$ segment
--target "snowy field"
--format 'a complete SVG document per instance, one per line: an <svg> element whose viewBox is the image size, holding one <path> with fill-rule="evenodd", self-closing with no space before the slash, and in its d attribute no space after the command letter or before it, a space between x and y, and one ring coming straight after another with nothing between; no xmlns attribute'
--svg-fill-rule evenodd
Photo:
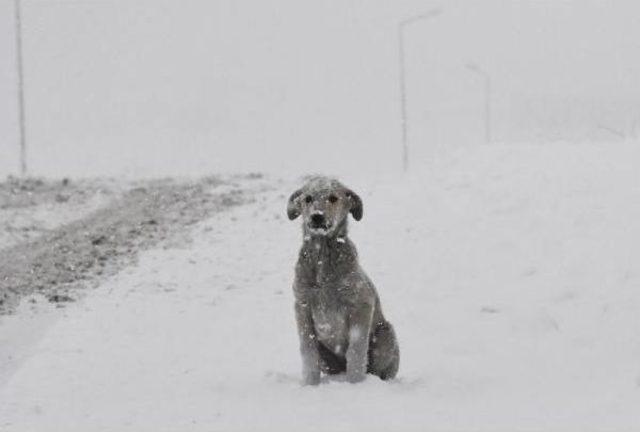
<svg viewBox="0 0 640 432"><path fill-rule="evenodd" d="M371 377L356 386L337 379L324 381L319 387L302 387L291 291L293 267L301 240L300 225L285 218L286 199L299 182L295 178L258 180L274 188L259 195L256 202L236 207L193 226L189 243L169 244L143 253L137 265L127 268L78 301L59 309L36 296L24 301L16 314L0 317L0 425L2 431L381 431L533 431L630 431L640 427L640 170L640 145L558 145L479 147L437 156L403 177L352 176L344 180L364 199L364 220L351 223L351 236L359 249L361 262L377 286L386 316L396 327L402 351L399 378L390 384Z"/></svg>

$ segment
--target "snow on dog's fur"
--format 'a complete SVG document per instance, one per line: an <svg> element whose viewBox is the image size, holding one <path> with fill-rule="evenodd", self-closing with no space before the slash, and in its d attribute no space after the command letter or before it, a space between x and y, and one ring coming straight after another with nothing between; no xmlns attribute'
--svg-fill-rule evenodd
<svg viewBox="0 0 640 432"><path fill-rule="evenodd" d="M345 372L348 382L362 381L368 372L386 380L396 376L399 365L399 350L393 327L383 316L379 298L374 285L359 265L355 246L347 237L348 213L357 221L363 217L363 203L358 195L334 179L323 177L312 177L303 187L292 194L288 202L287 211L289 219L293 220L302 215L304 240L296 266L294 283L295 309L302 358L303 380L305 384L319 384L321 372L332 374Z"/></svg>

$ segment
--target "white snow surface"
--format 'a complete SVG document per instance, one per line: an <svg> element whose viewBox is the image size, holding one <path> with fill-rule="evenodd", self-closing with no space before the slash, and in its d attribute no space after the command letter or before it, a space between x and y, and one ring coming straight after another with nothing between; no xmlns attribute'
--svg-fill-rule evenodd
<svg viewBox="0 0 640 432"><path fill-rule="evenodd" d="M16 244L25 239L32 239L38 237L42 232L55 229L63 225L82 218L108 204L113 198L113 194L105 193L99 191L84 202L71 204L67 202L62 203L56 202L46 202L33 206L0 208L0 247L5 248Z"/></svg>
<svg viewBox="0 0 640 432"><path fill-rule="evenodd" d="M401 370L395 382L382 382L374 376L355 386L338 379L325 380L317 387L300 386L300 363L292 304L293 267L301 240L299 221L291 222L285 216L286 198L299 182L266 180L277 187L254 203L215 216L193 227L192 243L146 251L138 263L65 308L56 310L36 298L0 322L0 429L4 431L390 431L454 430L459 431L598 431L637 430L640 426L640 176L637 166L640 146L548 146L481 147L440 155L401 178L358 178L344 179L364 198L364 220L351 223L351 236L359 250L361 262L377 286L387 318L395 325L401 348Z"/></svg>

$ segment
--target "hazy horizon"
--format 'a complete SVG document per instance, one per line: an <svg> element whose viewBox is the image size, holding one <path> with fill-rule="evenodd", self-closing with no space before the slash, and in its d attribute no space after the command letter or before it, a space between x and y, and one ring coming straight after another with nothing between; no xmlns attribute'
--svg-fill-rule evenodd
<svg viewBox="0 0 640 432"><path fill-rule="evenodd" d="M414 1L268 2L246 1L67 1L23 0L23 14L29 171L36 175L184 174L193 172L279 170L295 165L295 170L344 171L355 165L363 169L399 169L401 163L398 82L397 23L402 19L440 7L442 14L407 27L406 40L409 135L413 158L426 158L433 150L483 142L483 79L464 66L473 62L492 76L493 140L503 142L606 141L632 137L640 117L637 77L640 73L640 5L631 1L450 1L434 2ZM0 105L0 175L18 171L13 1L0 3Z"/></svg>

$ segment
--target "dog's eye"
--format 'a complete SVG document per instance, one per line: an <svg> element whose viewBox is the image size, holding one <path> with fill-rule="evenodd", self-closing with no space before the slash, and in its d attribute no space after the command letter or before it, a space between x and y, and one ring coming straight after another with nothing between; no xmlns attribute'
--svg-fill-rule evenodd
<svg viewBox="0 0 640 432"><path fill-rule="evenodd" d="M313 200L312 196L308 195L304 199L306 203L311 203Z"/></svg>
<svg viewBox="0 0 640 432"><path fill-rule="evenodd" d="M330 195L328 198L329 202L332 203L336 203L338 201L338 197L334 195Z"/></svg>

